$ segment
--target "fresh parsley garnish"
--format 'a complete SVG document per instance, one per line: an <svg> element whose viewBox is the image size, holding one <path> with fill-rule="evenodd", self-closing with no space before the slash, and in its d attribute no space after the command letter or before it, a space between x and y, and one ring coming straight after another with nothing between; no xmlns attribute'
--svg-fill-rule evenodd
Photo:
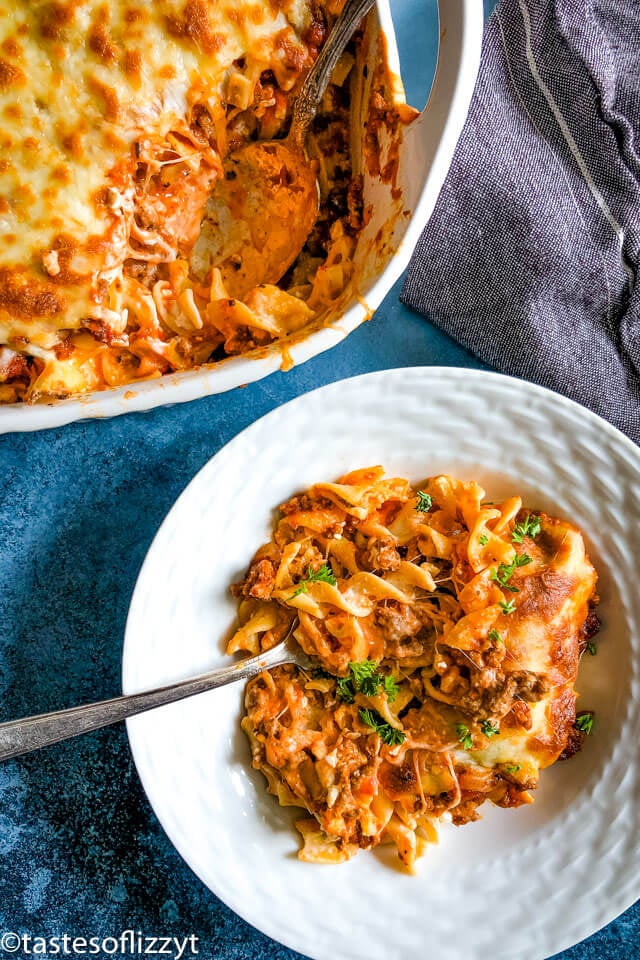
<svg viewBox="0 0 640 960"><path fill-rule="evenodd" d="M516 608L514 599L511 599L507 601L500 601L499 605L505 615L508 615L514 613Z"/></svg>
<svg viewBox="0 0 640 960"><path fill-rule="evenodd" d="M309 565L307 569L307 576L299 582L293 594L288 599L290 600L307 591L308 584L316 582L325 582L336 587L337 581L332 570L326 563L323 563L316 571Z"/></svg>
<svg viewBox="0 0 640 960"><path fill-rule="evenodd" d="M383 681L384 685L384 689L389 703L392 703L397 699L400 687L392 676L385 676Z"/></svg>
<svg viewBox="0 0 640 960"><path fill-rule="evenodd" d="M488 542L488 536L485 534L481 534L479 538L479 544L483 546L487 544Z"/></svg>
<svg viewBox="0 0 640 960"><path fill-rule="evenodd" d="M384 743L391 746L402 744L406 738L404 732L392 726L384 720L376 711L364 708L359 708L359 716L361 721L374 730L380 736Z"/></svg>
<svg viewBox="0 0 640 960"><path fill-rule="evenodd" d="M364 678L358 690L366 696L372 697L377 695L381 686L386 694L389 702L392 703L396 698L399 691L399 687L393 677L384 675L380 673L376 673L372 675Z"/></svg>
<svg viewBox="0 0 640 960"><path fill-rule="evenodd" d="M502 638L499 632L493 627L488 633L488 639L496 643L502 643Z"/></svg>
<svg viewBox="0 0 640 960"><path fill-rule="evenodd" d="M371 660L356 662L351 662L349 666L356 689L360 690L364 681L375 676L378 669L378 662Z"/></svg>
<svg viewBox="0 0 640 960"><path fill-rule="evenodd" d="M499 734L500 730L498 726L493 725L491 721L486 719L481 722L481 728L482 732L485 736L489 738Z"/></svg>
<svg viewBox="0 0 640 960"><path fill-rule="evenodd" d="M385 675L379 671L377 661L369 661L353 662L349 665L351 676L346 678L338 678L337 683L337 692L340 698L349 704L354 702L356 693L361 693L365 696L370 697L376 696L380 691L381 687L386 694L390 704L396 699L399 692L399 686L393 677Z"/></svg>
<svg viewBox="0 0 640 960"><path fill-rule="evenodd" d="M597 646L593 641L589 641L587 645L586 649L591 656L595 656L597 653Z"/></svg>
<svg viewBox="0 0 640 960"><path fill-rule="evenodd" d="M472 749L473 745L473 739L468 727L462 723L456 723L456 729L457 737L463 748L467 750Z"/></svg>
<svg viewBox="0 0 640 960"><path fill-rule="evenodd" d="M490 575L490 580L496 582L504 589L511 592L519 592L519 588L514 586L509 583L511 577L517 568L527 565L532 562L532 558L526 553L516 554L512 561L508 564L502 563L497 568L492 568Z"/></svg>
<svg viewBox="0 0 640 960"><path fill-rule="evenodd" d="M368 697L373 697L377 695L378 689L382 682L382 677L376 674L372 676L364 678L358 690L364 695Z"/></svg>
<svg viewBox="0 0 640 960"><path fill-rule="evenodd" d="M535 538L539 535L541 528L541 521L539 516L528 514L523 522L516 523L512 535L512 542L517 543L522 543L525 537Z"/></svg>
<svg viewBox="0 0 640 960"><path fill-rule="evenodd" d="M577 717L574 726L579 730L587 735L589 735L592 731L594 716L593 712L584 712Z"/></svg>
<svg viewBox="0 0 640 960"><path fill-rule="evenodd" d="M510 773L516 773L521 769L521 765L519 764L505 764L505 770Z"/></svg>
<svg viewBox="0 0 640 960"><path fill-rule="evenodd" d="M497 575L495 569L493 569L491 575L491 580L498 582L501 588L512 593L516 593L519 592L519 588L507 583L504 583L499 580Z"/></svg>
<svg viewBox="0 0 640 960"><path fill-rule="evenodd" d="M343 701L350 704L354 703L355 697L355 693L353 688L351 679L347 676L346 678L337 678L337 694Z"/></svg>
<svg viewBox="0 0 640 960"><path fill-rule="evenodd" d="M423 491L419 490L416 494L417 502L415 509L418 512L428 512L432 506L433 500L432 496Z"/></svg>

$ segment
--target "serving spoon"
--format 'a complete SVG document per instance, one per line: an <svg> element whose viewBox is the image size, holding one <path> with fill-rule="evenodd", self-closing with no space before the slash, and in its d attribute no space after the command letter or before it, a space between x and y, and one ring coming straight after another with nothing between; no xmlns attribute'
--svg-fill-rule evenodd
<svg viewBox="0 0 640 960"><path fill-rule="evenodd" d="M219 178L208 201L199 239L192 257L192 264L201 263L219 267L227 291L231 297L241 299L252 289L261 283L277 283L299 255L318 216L319 196L315 171L305 152L306 136L339 58L358 24L374 4L375 0L346 0L344 7L319 55L307 76L295 101L289 133L285 139L251 142L230 155L224 162L224 176Z"/></svg>
<svg viewBox="0 0 640 960"><path fill-rule="evenodd" d="M7 722L0 724L0 761L11 759L87 732L105 727L130 717L237 681L250 679L263 671L287 664L294 664L304 669L311 669L311 661L300 649L291 645L287 637L268 651L245 659L238 663L168 685L146 691Z"/></svg>

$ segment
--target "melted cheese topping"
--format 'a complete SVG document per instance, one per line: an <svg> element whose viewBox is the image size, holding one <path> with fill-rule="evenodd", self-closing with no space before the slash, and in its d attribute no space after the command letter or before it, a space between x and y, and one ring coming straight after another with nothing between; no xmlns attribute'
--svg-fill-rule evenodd
<svg viewBox="0 0 640 960"><path fill-rule="evenodd" d="M580 655L589 636L585 624L595 602L596 573L586 554L582 535L570 524L541 514L532 519L517 496L498 504L487 503L479 484L435 476L414 490L403 478L388 479L380 467L356 471L334 483L319 483L284 505L272 540L258 551L243 582L234 589L241 598L238 627L228 650L264 651L290 633L322 669L317 673L285 666L248 684L243 728L250 739L254 762L281 803L303 805L315 819L301 821L302 859L333 863L380 842L394 842L402 861L411 869L425 836L434 837L434 824L447 812L458 825L477 818L477 808L487 800L505 808L531 802L540 770L579 748L581 735L575 726L575 688Z"/></svg>
<svg viewBox="0 0 640 960"><path fill-rule="evenodd" d="M130 2L13 2L0 3L0 114L2 118L0 177L0 263L4 266L20 266L46 277L46 258L66 233L80 250L73 259L73 272L81 276L108 269L121 262L124 250L123 220L129 204L136 159L131 146L145 135L161 138L181 127L199 102L217 113L235 60L246 57L250 72L265 69L278 60L278 35L281 42L293 25L302 30L309 19L307 5L299 1L274 5L171 0L151 4ZM91 313L90 292L82 282L78 291L72 282L56 285L57 296L36 306L41 315L51 317L64 305L66 322L70 325L84 312ZM113 184L113 193L103 192L106 184Z"/></svg>

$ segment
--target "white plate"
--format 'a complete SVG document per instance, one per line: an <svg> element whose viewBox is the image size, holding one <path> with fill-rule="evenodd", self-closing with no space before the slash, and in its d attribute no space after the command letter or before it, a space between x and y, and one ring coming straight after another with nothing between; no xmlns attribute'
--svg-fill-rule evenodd
<svg viewBox="0 0 640 960"><path fill-rule="evenodd" d="M372 314L407 266L414 247L432 211L446 175L468 111L479 65L483 24L482 0L438 0L439 29L438 61L429 100L420 117L406 128L400 140L398 178L401 196L388 184L363 169L365 202L373 207L373 215L359 237L354 262L359 288L348 303L331 317L323 327L293 341L281 341L247 356L231 358L190 371L160 377L49 404L16 404L0 406L0 433L44 429L87 418L107 417L195 399L222 392L259 379L293 362L296 366L339 343ZM389 65L395 74L400 72L389 0L376 0L379 24L387 39ZM424 0L399 0L405 5L412 4L414 17L423 16ZM356 142L363 128L358 122L354 156L356 164L361 154Z"/></svg>
<svg viewBox="0 0 640 960"><path fill-rule="evenodd" d="M129 736L138 771L157 816L180 853L205 884L240 915L273 938L317 960L421 960L426 955L445 960L540 960L586 937L631 905L640 890L640 823L638 745L640 741L640 596L637 573L640 450L613 428L584 409L539 387L494 374L457 369L411 368L370 374L326 386L280 407L241 433L202 469L172 508L149 551L134 593L126 630L123 682L126 693L184 677L224 663L223 639L235 616L227 585L238 579L257 547L269 537L273 507L314 481L377 462L415 481L439 472L480 480L492 496L522 492L527 504L573 520L583 530L600 577L602 627L597 657L585 657L579 675L580 707L597 711L593 734L578 757L544 772L534 805L514 811L490 809L479 823L443 830L440 844L425 855L417 878L394 871L391 854L362 853L344 866L315 866L298 862L292 811L280 809L259 775L250 769L249 748L239 728L243 690L234 685L129 721Z"/></svg>

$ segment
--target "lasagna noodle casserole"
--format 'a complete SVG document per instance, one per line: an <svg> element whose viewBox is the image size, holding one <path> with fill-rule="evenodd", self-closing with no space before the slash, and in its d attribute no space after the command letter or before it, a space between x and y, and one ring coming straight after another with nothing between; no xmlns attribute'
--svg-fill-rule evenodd
<svg viewBox="0 0 640 960"><path fill-rule="evenodd" d="M531 803L541 769L578 751L587 725L576 719L576 679L580 656L597 630L596 573L586 554L582 535L568 522L524 509L518 495L492 504L478 484L438 475L414 489L406 479L386 477L381 467L356 470L335 482L319 483L284 504L272 540L258 550L243 581L232 588L239 601L239 624L227 650L257 654L292 634L313 667L284 666L263 673L248 684L242 726L250 741L254 766L265 775L269 789L283 805L298 805L308 812L297 824L303 838L300 859L317 862L345 861L360 849L387 842L394 844L403 863L410 869L428 841L437 839L436 824L445 815L458 825L475 820L485 800L504 808Z"/></svg>
<svg viewBox="0 0 640 960"><path fill-rule="evenodd" d="M342 4L341 0L156 0L153 4L136 0L0 0L0 402L51 400L184 370L262 347L323 319L331 305L339 303L351 280L353 251L363 215L360 177L351 168L349 114L357 38L341 59L309 136L308 149L318 177L321 196L320 216L300 256L283 279L237 290L232 263L222 270L206 255L207 200L228 156L251 140L285 137L290 122L292 103ZM370 83L372 137L385 103L384 71ZM393 107L386 105L390 124L398 119ZM255 231L266 232L256 210ZM272 171L275 191L283 171Z"/></svg>

